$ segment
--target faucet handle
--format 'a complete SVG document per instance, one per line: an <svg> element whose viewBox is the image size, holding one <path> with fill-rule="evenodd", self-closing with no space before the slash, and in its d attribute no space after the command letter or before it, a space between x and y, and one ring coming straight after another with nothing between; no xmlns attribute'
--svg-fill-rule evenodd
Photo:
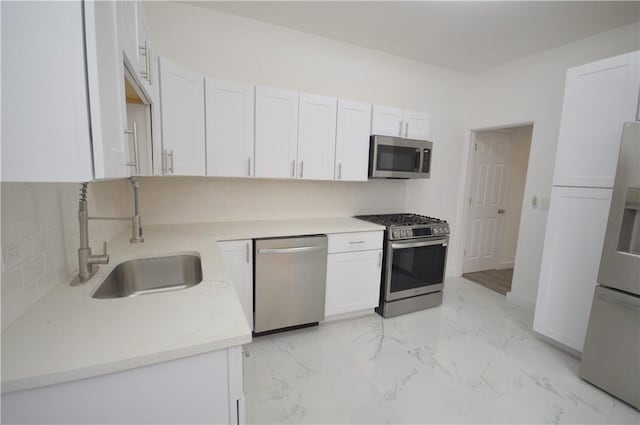
<svg viewBox="0 0 640 425"><path fill-rule="evenodd" d="M106 256L107 254L107 243L105 240L103 243L103 250L102 255Z"/></svg>

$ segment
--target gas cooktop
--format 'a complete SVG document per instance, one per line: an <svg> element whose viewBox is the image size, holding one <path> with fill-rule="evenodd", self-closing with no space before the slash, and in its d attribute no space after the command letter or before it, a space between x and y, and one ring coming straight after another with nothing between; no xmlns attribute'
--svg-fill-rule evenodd
<svg viewBox="0 0 640 425"><path fill-rule="evenodd" d="M401 213L397 214L361 215L354 217L362 220L385 226L387 227L387 238L392 240L401 239L411 239L421 237L430 237L437 236L441 237L448 236L449 232L449 227L446 221L432 217L424 216L416 214L406 214Z"/></svg>

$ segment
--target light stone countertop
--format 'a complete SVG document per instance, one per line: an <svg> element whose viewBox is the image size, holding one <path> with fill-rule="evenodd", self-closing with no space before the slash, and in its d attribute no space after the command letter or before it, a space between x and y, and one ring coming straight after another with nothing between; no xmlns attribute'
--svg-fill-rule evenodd
<svg viewBox="0 0 640 425"><path fill-rule="evenodd" d="M82 286L58 285L2 332L2 392L10 392L66 382L148 365L244 344L251 341L251 331L217 245L216 241L299 235L383 230L384 227L351 218L329 218L331 219L250 221L144 226L145 243L129 244L130 230L126 229L109 244L110 264L101 266L94 277ZM94 299L90 296L110 271L120 263L131 259L189 253L201 255L203 282L186 289L127 298L107 299Z"/></svg>

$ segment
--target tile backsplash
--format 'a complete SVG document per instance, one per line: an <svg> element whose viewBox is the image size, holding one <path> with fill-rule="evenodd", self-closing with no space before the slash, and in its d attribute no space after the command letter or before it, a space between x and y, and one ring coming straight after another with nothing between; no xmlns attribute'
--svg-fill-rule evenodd
<svg viewBox="0 0 640 425"><path fill-rule="evenodd" d="M78 224L77 216L79 185L71 183L1 183L1 246L2 270L0 283L1 291L1 321L3 330L58 284L67 284L77 272ZM131 195L127 180L116 180L107 182L93 183L89 186L89 210L91 215L112 216L127 216L131 214ZM90 243L98 253L101 249L102 241L111 239L129 224L124 221L90 222Z"/></svg>

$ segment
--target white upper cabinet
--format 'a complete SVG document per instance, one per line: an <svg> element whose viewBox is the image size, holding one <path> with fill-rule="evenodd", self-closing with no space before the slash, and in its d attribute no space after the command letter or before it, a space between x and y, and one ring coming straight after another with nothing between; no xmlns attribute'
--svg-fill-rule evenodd
<svg viewBox="0 0 640 425"><path fill-rule="evenodd" d="M404 131L403 122L403 110L401 109L388 107L377 105L373 105L372 121L371 126L371 134L376 135L380 135L396 137L402 137Z"/></svg>
<svg viewBox="0 0 640 425"><path fill-rule="evenodd" d="M155 78L153 62L154 58L152 51L152 45L151 36L143 9L141 4L139 4L137 16L138 20L138 65L136 72L140 84L145 91L146 96L150 98L151 101L155 100L154 93L152 87L155 83Z"/></svg>
<svg viewBox="0 0 640 425"><path fill-rule="evenodd" d="M2 3L2 36L7 42L2 45L3 70L2 75L3 103L11 106L3 109L2 148L2 179L9 181L75 182L148 174L149 167L135 166L135 160L150 152L151 135L149 131L150 116L143 113L128 117L125 63L119 31L120 2L71 1L43 3ZM139 137L134 137L127 125L127 119L138 123ZM141 89L134 80L129 86L134 93ZM148 98L144 103L150 108Z"/></svg>
<svg viewBox="0 0 640 425"><path fill-rule="evenodd" d="M355 102L338 99L335 166L334 176L336 180L355 181L366 181L368 177L368 158L371 122L371 104Z"/></svg>
<svg viewBox="0 0 640 425"><path fill-rule="evenodd" d="M118 37L117 18L117 2L85 2L85 17L87 52L87 76L91 114L91 121L94 167L94 175L95 179L126 177L130 175L129 158L129 138L126 133L126 106L124 82L124 66Z"/></svg>
<svg viewBox="0 0 640 425"><path fill-rule="evenodd" d="M297 176L302 179L332 180L334 175L336 133L336 117L337 99L328 97L301 93L299 97L299 118L297 155L299 171Z"/></svg>
<svg viewBox="0 0 640 425"><path fill-rule="evenodd" d="M219 176L240 177L253 175L254 137L254 89L252 85L225 82L207 78L205 82L206 112L206 136L207 176Z"/></svg>
<svg viewBox="0 0 640 425"><path fill-rule="evenodd" d="M38 181L69 182L88 181L92 179L92 173L89 113L87 106L85 63L83 39L83 7L80 1L63 2L1 2L2 59L2 181Z"/></svg>
<svg viewBox="0 0 640 425"><path fill-rule="evenodd" d="M297 174L296 158L297 150L298 106L298 92L261 86L257 86L255 93L255 177L282 178L295 178Z"/></svg>
<svg viewBox="0 0 640 425"><path fill-rule="evenodd" d="M431 127L430 116L427 114L419 112L405 110L403 115L404 119L403 122L404 130L403 137L408 139L425 140L429 140Z"/></svg>
<svg viewBox="0 0 640 425"><path fill-rule="evenodd" d="M153 59L151 51L151 39L144 12L141 2L135 1L116 1L118 10L117 17L119 38L125 64L131 72L135 81L144 91L145 96L152 102L154 98L153 90L151 88L154 76L152 72L153 68L152 63Z"/></svg>
<svg viewBox="0 0 640 425"><path fill-rule="evenodd" d="M424 113L382 106L374 104L373 108L371 130L371 134L422 140L427 140L430 136L430 128L431 124L429 115Z"/></svg>
<svg viewBox="0 0 640 425"><path fill-rule="evenodd" d="M116 2L118 9L118 26L120 42L126 63L134 71L138 70L140 66L140 59L138 27L138 14L139 6L137 1L120 1Z"/></svg>
<svg viewBox="0 0 640 425"><path fill-rule="evenodd" d="M623 122L635 120L637 111L640 80L639 53L635 52L568 69L567 74L553 185L561 186L613 187Z"/></svg>
<svg viewBox="0 0 640 425"><path fill-rule="evenodd" d="M200 75L189 71L161 57L160 62L160 88L162 137L164 164L164 174L205 176L205 109L204 78Z"/></svg>

